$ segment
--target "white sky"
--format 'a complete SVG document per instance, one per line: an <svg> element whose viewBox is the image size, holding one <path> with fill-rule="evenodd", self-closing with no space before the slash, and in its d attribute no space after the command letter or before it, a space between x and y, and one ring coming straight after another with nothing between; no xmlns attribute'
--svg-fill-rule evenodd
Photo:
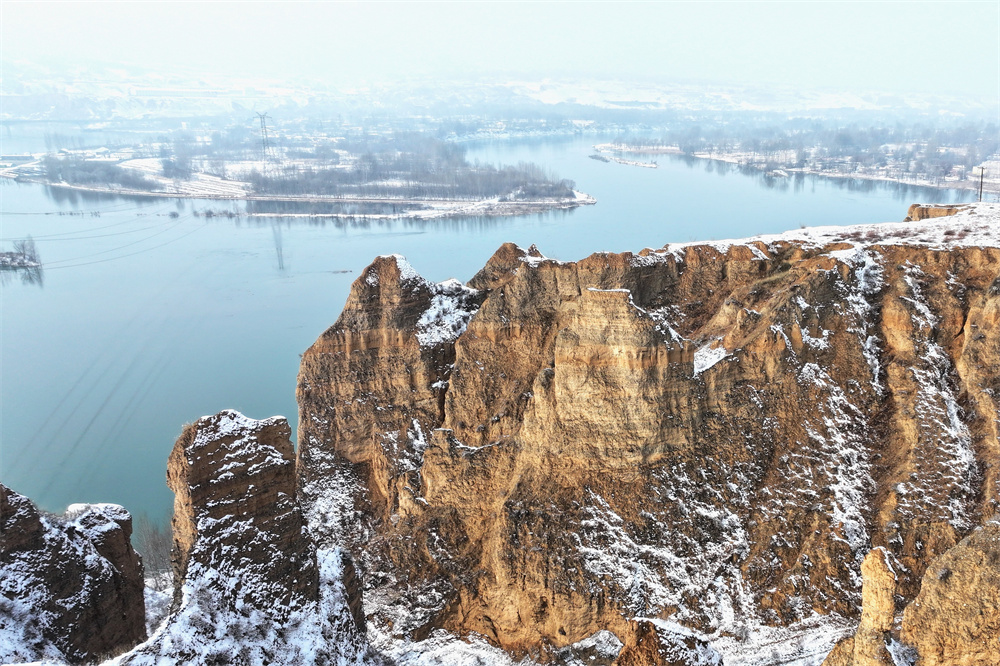
<svg viewBox="0 0 1000 666"><path fill-rule="evenodd" d="M166 71L179 68L253 76L321 78L334 85L354 85L414 76L453 77L508 76L678 80L747 83L780 83L806 87L917 93L960 93L995 102L1000 92L1000 1L971 2L229 2L59 2L0 0L0 55L3 59L84 64L93 60L144 66Z"/></svg>

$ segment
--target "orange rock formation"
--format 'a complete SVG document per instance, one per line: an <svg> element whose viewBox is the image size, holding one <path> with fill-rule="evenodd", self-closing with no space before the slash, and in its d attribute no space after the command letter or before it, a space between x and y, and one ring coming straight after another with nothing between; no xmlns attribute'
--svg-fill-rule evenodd
<svg viewBox="0 0 1000 666"><path fill-rule="evenodd" d="M365 571L369 617L392 634L421 638L435 628L478 633L515 654L545 655L606 628L624 637L633 617L669 618L706 636L738 635L819 615L857 618L862 601L862 563L873 546L898 565L895 593L912 600L928 565L995 512L1000 458L997 411L1000 370L1000 249L989 247L928 248L920 246L776 241L591 256L575 263L546 260L536 251L505 244L468 284L426 282L400 257L379 257L355 282L341 318L303 355L299 383L299 489L311 528L322 541L345 543Z"/></svg>

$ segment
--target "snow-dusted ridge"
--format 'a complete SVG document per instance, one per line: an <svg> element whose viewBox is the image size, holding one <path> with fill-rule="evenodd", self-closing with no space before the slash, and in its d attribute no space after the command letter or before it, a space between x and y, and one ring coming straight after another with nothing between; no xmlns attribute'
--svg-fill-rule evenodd
<svg viewBox="0 0 1000 666"><path fill-rule="evenodd" d="M711 246L724 253L734 246L747 246L759 253L759 249L749 244L757 242L768 245L784 242L799 242L809 247L819 248L833 243L848 243L858 246L883 245L915 245L944 250L959 247L983 246L1000 247L1000 203L973 203L962 209L954 215L910 222L894 222L837 226L806 227L777 234L761 235L740 239L671 243L659 250L652 250L653 254L677 253L685 248L695 246Z"/></svg>

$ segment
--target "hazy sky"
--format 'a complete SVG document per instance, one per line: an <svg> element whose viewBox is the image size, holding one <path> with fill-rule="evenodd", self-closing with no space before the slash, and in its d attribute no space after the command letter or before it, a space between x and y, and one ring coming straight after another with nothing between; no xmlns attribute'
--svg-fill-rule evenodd
<svg viewBox="0 0 1000 666"><path fill-rule="evenodd" d="M918 93L931 91L964 93L994 101L1000 93L1000 1L979 2L509 2L57 2L0 0L0 54L6 60L131 63L167 71L177 68L273 77L302 74L342 86L412 76L477 77L481 75L683 80L748 83L780 83L809 87Z"/></svg>

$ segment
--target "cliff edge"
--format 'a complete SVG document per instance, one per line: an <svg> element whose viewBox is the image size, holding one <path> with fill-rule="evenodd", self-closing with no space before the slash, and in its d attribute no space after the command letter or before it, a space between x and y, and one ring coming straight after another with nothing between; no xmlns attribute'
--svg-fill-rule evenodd
<svg viewBox="0 0 1000 666"><path fill-rule="evenodd" d="M808 649L824 654L859 622L863 564L871 548L882 548L894 564L896 595L912 601L928 565L996 512L1000 469L997 410L1000 370L1000 206L980 205L921 222L813 229L741 241L675 245L633 254L598 253L575 263L546 259L539 251L505 244L468 284L426 282L401 256L380 257L358 277L339 320L303 355L299 378L299 491L306 518L319 543L344 543L365 573L365 613L379 633L416 641L442 628L460 637L476 633L513 654L553 661L563 649L605 630L627 637L637 618L669 620L743 663L768 663Z"/></svg>

